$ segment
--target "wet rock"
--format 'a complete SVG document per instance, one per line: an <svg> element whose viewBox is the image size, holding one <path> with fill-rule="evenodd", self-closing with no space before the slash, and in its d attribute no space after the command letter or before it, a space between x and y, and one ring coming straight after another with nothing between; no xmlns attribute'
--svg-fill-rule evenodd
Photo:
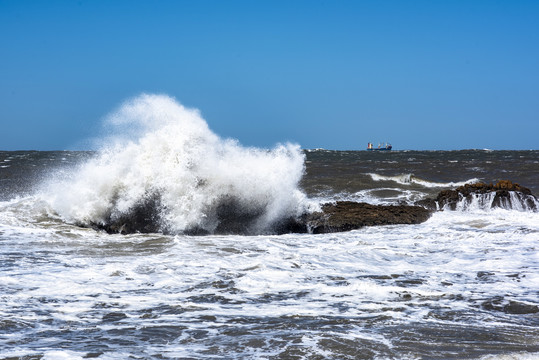
<svg viewBox="0 0 539 360"><path fill-rule="evenodd" d="M417 201L415 203L416 206L420 206L432 211L436 211L438 209L436 200L428 198L429 199L425 199Z"/></svg>
<svg viewBox="0 0 539 360"><path fill-rule="evenodd" d="M510 314L525 314L538 313L539 311L539 307L536 305L532 305L518 302L514 301L510 301L509 304L508 304L503 307L503 311Z"/></svg>
<svg viewBox="0 0 539 360"><path fill-rule="evenodd" d="M91 223L90 227L99 230L103 230L111 234L152 233L174 234L174 230L169 229L162 217L166 210L158 194L148 194L143 200L122 213L114 212L105 217L103 221ZM186 229L183 233L187 235L202 235L217 234L228 235L232 234L251 235L257 235L256 223L264 214L264 207L245 207L239 200L232 197L223 197L215 208L208 208L204 226L196 226ZM280 223L275 225L286 228L292 226L293 220L282 221L284 225ZM83 223L79 226L88 226Z"/></svg>
<svg viewBox="0 0 539 360"><path fill-rule="evenodd" d="M122 320L128 317L127 316L127 315L121 312L110 312L112 313L105 314L102 319L103 322L114 322Z"/></svg>
<svg viewBox="0 0 539 360"><path fill-rule="evenodd" d="M483 309L491 311L498 311L503 312L509 314L521 315L526 314L533 314L539 312L539 306L524 303L515 301L510 301L507 303L505 303L503 297L495 297L484 302L482 304Z"/></svg>
<svg viewBox="0 0 539 360"><path fill-rule="evenodd" d="M346 201L321 205L321 212L308 213L296 218L285 218L273 225L271 232L276 234L293 233L326 233L347 231L367 226L403 224L416 224L426 221L432 213L423 207L402 205L392 206L375 205ZM127 234L132 233L167 232L160 224L158 213L158 200L150 198L146 203L142 203L135 207L127 214L115 218L109 217L104 224L91 224L94 228L104 230L110 233L116 233ZM244 234L250 231L248 225L260 215L238 210L238 207L220 207L218 213L220 222L213 233L218 234ZM192 235L205 235L209 233L201 229L191 229L185 233Z"/></svg>
<svg viewBox="0 0 539 360"><path fill-rule="evenodd" d="M218 223L217 226L213 232L219 234L252 234L254 233L252 228L259 218L263 216L264 212L264 207L256 207L246 208L238 198L226 197L221 200L215 211L215 217Z"/></svg>
<svg viewBox="0 0 539 360"><path fill-rule="evenodd" d="M132 233L144 233L165 232L161 225L160 212L162 208L159 195L148 195L144 200L134 205L128 212L116 214L109 214L102 222L96 223L91 223L90 227L100 230L104 230L109 233L131 234Z"/></svg>
<svg viewBox="0 0 539 360"><path fill-rule="evenodd" d="M403 205L388 206L344 201L322 205L321 211L305 214L297 218L283 218L264 231L277 234L292 233L326 233L347 231L367 226L422 223L428 219L433 211L440 209L448 209L455 210L458 206L470 204L476 201L488 208L494 207L515 208L537 211L539 202L529 189L507 180L503 180L493 185L483 183L467 184L452 190L442 190L435 199L427 199L416 202L415 206ZM132 233L169 233L161 218L164 209L158 196L149 194L145 199L124 214L112 214L105 218L103 222L90 224L91 227L113 233L127 234ZM240 202L226 197L208 217L215 219L215 226L209 230L205 227L186 229L185 235L229 234L258 235L257 229L253 226L264 213L263 208L245 208Z"/></svg>
<svg viewBox="0 0 539 360"><path fill-rule="evenodd" d="M495 273L484 271L479 271L478 273L477 271L476 279L482 281L492 281L490 282L496 281L492 278L495 274Z"/></svg>
<svg viewBox="0 0 539 360"><path fill-rule="evenodd" d="M371 204L346 201L343 201L332 204L326 204L322 206L322 211L310 214L305 219L305 224L309 232L314 233L326 233L347 231L367 226L403 224L417 224L426 221L431 215L431 211L419 206L408 206L404 205L394 206L373 205Z"/></svg>
<svg viewBox="0 0 539 360"><path fill-rule="evenodd" d="M511 181L507 180L502 180L494 184L488 184L480 182L461 186L453 190L444 190L439 193L435 199L427 199L416 202L416 205L424 207L431 210L442 209L447 209L454 210L461 204L471 204L474 200L486 208L502 207L503 208L519 208L528 209L533 211L537 210L538 200L529 189Z"/></svg>
<svg viewBox="0 0 539 360"><path fill-rule="evenodd" d="M496 296L496 297L487 300L482 303L481 306L483 309L491 311L503 311L503 303L504 299L500 296Z"/></svg>

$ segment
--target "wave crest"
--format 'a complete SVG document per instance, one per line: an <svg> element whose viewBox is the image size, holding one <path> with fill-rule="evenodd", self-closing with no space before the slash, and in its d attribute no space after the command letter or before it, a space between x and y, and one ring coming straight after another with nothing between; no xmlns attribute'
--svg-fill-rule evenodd
<svg viewBox="0 0 539 360"><path fill-rule="evenodd" d="M168 96L145 94L128 101L105 120L112 134L96 157L82 165L68 180L50 182L47 191L48 203L67 221L87 226L120 223L125 219L140 219L145 225L139 231L161 231L181 233L195 229L213 233L225 222L236 217L236 225L248 233L258 233L267 231L284 217L302 213L305 195L297 187L304 172L304 156L298 145L288 144L279 145L271 150L243 147L233 140L222 139L212 132L198 111L186 108Z"/></svg>
<svg viewBox="0 0 539 360"><path fill-rule="evenodd" d="M474 183L479 182L479 179L475 178L459 182L450 182L444 183L434 182L422 179L418 177L413 174L401 174L394 176L387 176L381 175L374 173L370 173L368 174L373 181L390 181L395 182L399 184L406 185L416 184L428 188L436 188L455 187L462 186L466 184Z"/></svg>

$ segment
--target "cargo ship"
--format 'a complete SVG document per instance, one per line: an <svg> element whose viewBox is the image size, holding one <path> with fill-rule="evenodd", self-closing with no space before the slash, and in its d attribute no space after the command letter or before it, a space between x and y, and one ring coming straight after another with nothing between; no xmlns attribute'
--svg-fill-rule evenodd
<svg viewBox="0 0 539 360"><path fill-rule="evenodd" d="M388 151L392 150L392 145L388 143L385 143L385 145L379 144L378 143L378 147L374 147L372 143L369 142L366 150L369 151Z"/></svg>

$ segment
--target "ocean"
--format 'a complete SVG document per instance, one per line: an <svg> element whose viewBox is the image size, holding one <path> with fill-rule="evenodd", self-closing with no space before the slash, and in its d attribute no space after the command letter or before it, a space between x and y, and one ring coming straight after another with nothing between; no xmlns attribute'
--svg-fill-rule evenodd
<svg viewBox="0 0 539 360"><path fill-rule="evenodd" d="M387 152L303 150L297 145L284 144L271 149L250 148L213 134L200 115L167 98L146 96L125 104L107 120L113 129L98 151L0 151L0 359L504 359L539 359L539 212L517 206L492 209L484 202L436 212L423 224L367 227L347 232L326 234L274 234L272 226L283 217L316 210L322 203L347 200L379 204L410 204L467 183L512 180L539 194L539 151L473 150L449 151L398 151ZM142 208L154 225L152 233L111 234L96 228L99 224L139 215ZM227 221L242 223L240 234L219 233L220 223Z"/></svg>

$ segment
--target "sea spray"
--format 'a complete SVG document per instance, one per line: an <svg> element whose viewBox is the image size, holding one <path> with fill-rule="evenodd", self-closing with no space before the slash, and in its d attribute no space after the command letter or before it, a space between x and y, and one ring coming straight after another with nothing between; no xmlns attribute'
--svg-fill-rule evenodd
<svg viewBox="0 0 539 360"><path fill-rule="evenodd" d="M304 211L305 197L298 186L304 171L304 156L298 145L286 144L277 146L271 150L243 147L233 140L220 138L212 132L198 111L186 108L168 96L143 94L126 102L104 121L110 133L95 157L83 164L67 179L53 181L47 188L47 200L56 213L69 222L85 226L108 227L111 223L121 226L123 221L136 221L135 231L160 231L172 233L197 232L212 233L218 230L222 232L260 233L271 232L272 226L285 218L297 216Z"/></svg>

